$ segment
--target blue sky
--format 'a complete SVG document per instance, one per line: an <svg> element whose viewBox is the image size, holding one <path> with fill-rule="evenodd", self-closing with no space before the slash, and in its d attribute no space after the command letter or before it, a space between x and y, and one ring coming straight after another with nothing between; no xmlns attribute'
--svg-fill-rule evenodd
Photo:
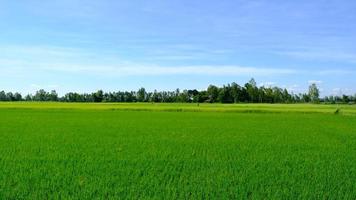
<svg viewBox="0 0 356 200"><path fill-rule="evenodd" d="M316 82L324 95L345 93L350 94L356 93L356 0L302 0L296 1L274 0L222 0L218 1L196 0L153 0L149 1L127 0L53 0L49 1L31 0L14 1L0 0L0 90L19 91L25 94L43 88L47 90L56 89L61 95L68 91L87 92L102 89L107 91L126 90L135 90L142 86L150 90L172 90L176 88L187 89L193 88L204 89L210 84L221 85L235 81L241 85L254 76L259 85L286 87L294 93L305 92L310 83Z"/></svg>

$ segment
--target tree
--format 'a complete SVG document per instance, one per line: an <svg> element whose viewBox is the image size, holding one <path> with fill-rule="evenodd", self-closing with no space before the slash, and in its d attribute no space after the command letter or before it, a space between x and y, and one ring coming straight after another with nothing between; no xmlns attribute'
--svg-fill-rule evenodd
<svg viewBox="0 0 356 200"><path fill-rule="evenodd" d="M154 91L151 97L151 101L154 102L159 102L160 101L158 92L156 91L158 90L154 90Z"/></svg>
<svg viewBox="0 0 356 200"><path fill-rule="evenodd" d="M6 92L6 97L7 101L14 101L15 100L14 96L12 92L8 92L7 94Z"/></svg>
<svg viewBox="0 0 356 200"><path fill-rule="evenodd" d="M208 98L209 99L206 91L200 91L196 97L197 100L195 101L199 103L208 102Z"/></svg>
<svg viewBox="0 0 356 200"><path fill-rule="evenodd" d="M137 93L137 98L138 102L145 102L146 100L147 94L145 88L144 89L143 87L139 89Z"/></svg>
<svg viewBox="0 0 356 200"><path fill-rule="evenodd" d="M47 92L43 89L36 91L35 95L29 94L24 97L23 98L19 92L14 93L10 92L0 91L0 101L50 101L73 102L158 102L194 102L198 103L205 102L216 103L214 102L229 103L236 103L240 102L251 103L289 103L308 102L319 103L320 101L326 103L354 103L356 100L356 95L343 95L340 90L339 96L334 96L319 98L319 90L316 84L310 85L308 93L293 94L286 89L275 87L257 87L256 81L253 78L243 86L241 86L234 82L220 87L211 85L205 90L199 91L195 89L181 91L177 89L173 91L162 91L146 92L145 88L140 88L137 92L133 91L103 92L102 90L92 93L80 93L70 92L61 97L59 97L56 91Z"/></svg>
<svg viewBox="0 0 356 200"><path fill-rule="evenodd" d="M233 100L234 103L236 103L240 101L241 101L242 95L242 90L241 85L240 87L237 83L233 82L231 85L231 93Z"/></svg>
<svg viewBox="0 0 356 200"><path fill-rule="evenodd" d="M247 91L249 97L249 101L252 102L257 102L258 100L258 90L256 82L253 77L249 82L245 84L245 87Z"/></svg>
<svg viewBox="0 0 356 200"><path fill-rule="evenodd" d="M224 103L233 103L233 98L231 94L231 89L230 85L225 86L225 84L223 87L219 89L219 93L218 98L219 102Z"/></svg>
<svg viewBox="0 0 356 200"><path fill-rule="evenodd" d="M292 96L288 93L287 89L284 89L282 94L283 102L286 103L291 103L292 99Z"/></svg>
<svg viewBox="0 0 356 200"><path fill-rule="evenodd" d="M178 100L178 98L180 94L180 89L178 88L173 92L174 94L174 101L177 102Z"/></svg>
<svg viewBox="0 0 356 200"><path fill-rule="evenodd" d="M95 93L93 93L93 98L94 102L102 102L103 100L103 91L101 90L99 90Z"/></svg>
<svg viewBox="0 0 356 200"><path fill-rule="evenodd" d="M65 94L64 98L63 96L63 101L70 102L89 102L85 97L86 94L82 94L70 92L70 93Z"/></svg>
<svg viewBox="0 0 356 200"><path fill-rule="evenodd" d="M33 101L33 96L30 94L29 94L25 96L25 101Z"/></svg>
<svg viewBox="0 0 356 200"><path fill-rule="evenodd" d="M6 101L7 99L5 91L0 91L0 101Z"/></svg>
<svg viewBox="0 0 356 200"><path fill-rule="evenodd" d="M51 101L58 101L58 95L56 91L54 90L52 90L49 95L50 102Z"/></svg>
<svg viewBox="0 0 356 200"><path fill-rule="evenodd" d="M16 92L14 95L14 101L22 101L23 99L22 100L22 95L20 93Z"/></svg>
<svg viewBox="0 0 356 200"><path fill-rule="evenodd" d="M199 92L195 89L193 90L189 90L187 91L189 102L198 102L198 98Z"/></svg>
<svg viewBox="0 0 356 200"><path fill-rule="evenodd" d="M318 103L319 101L319 90L316 84L314 83L310 85L309 88L309 96L312 103Z"/></svg>
<svg viewBox="0 0 356 200"><path fill-rule="evenodd" d="M213 85L209 85L208 89L207 90L207 94L209 98L209 102L212 103L217 102L218 97L219 95L219 91L218 87L217 87Z"/></svg>
<svg viewBox="0 0 356 200"><path fill-rule="evenodd" d="M265 96L264 102L267 103L274 103L274 98L273 94L274 96L273 89L270 87L266 88L263 88Z"/></svg>
<svg viewBox="0 0 356 200"><path fill-rule="evenodd" d="M47 92L45 90L41 89L38 91L37 91L33 98L33 100L38 101L48 101L48 96L49 96Z"/></svg>
<svg viewBox="0 0 356 200"><path fill-rule="evenodd" d="M182 90L184 91L180 93L178 97L178 102L189 102L189 100L188 91L186 90Z"/></svg>
<svg viewBox="0 0 356 200"><path fill-rule="evenodd" d="M343 95L342 98L343 103L349 103L350 99L350 97L346 95Z"/></svg>

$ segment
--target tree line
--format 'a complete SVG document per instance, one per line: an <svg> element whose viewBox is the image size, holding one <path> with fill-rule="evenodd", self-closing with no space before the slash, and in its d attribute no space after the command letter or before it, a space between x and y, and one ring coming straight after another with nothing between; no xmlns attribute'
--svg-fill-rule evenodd
<svg viewBox="0 0 356 200"><path fill-rule="evenodd" d="M23 97L20 93L16 92L16 93L0 91L0 101L42 101L65 102L168 102L197 103L322 103L354 103L356 100L356 94L353 96L341 95L343 96L331 96L320 98L319 90L316 84L310 84L308 93L293 94L286 89L278 87L266 87L264 86L258 87L255 80L252 79L242 86L234 82L220 87L211 84L206 90L199 91L195 89L191 90L185 90L181 91L177 89L174 91L159 91L147 92L145 88L141 88L137 91L132 91L104 92L101 90L91 93L82 93L70 92L60 97L55 90L48 92L42 89L37 91L35 94L29 94Z"/></svg>

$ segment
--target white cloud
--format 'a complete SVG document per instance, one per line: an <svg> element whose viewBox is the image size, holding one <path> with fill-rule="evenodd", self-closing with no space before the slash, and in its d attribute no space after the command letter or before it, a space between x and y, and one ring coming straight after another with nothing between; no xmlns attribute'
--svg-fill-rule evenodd
<svg viewBox="0 0 356 200"><path fill-rule="evenodd" d="M309 80L308 83L311 84L321 84L324 82L320 80Z"/></svg>
<svg viewBox="0 0 356 200"><path fill-rule="evenodd" d="M0 76L21 76L33 71L40 72L44 71L51 72L84 73L114 76L124 76L145 75L149 76L170 75L198 75L221 76L266 76L277 75L300 74L329 75L342 75L355 74L356 71L336 69L326 70L317 70L308 72L304 70L286 69L282 69L267 67L256 67L233 65L205 65L183 66L166 66L158 64L151 64L164 60L189 60L200 55L195 52L195 55L185 55L180 51L176 52L174 51L170 52L168 56L161 52L147 60L143 62L139 61L135 62L125 60L120 58L119 53L111 51L102 51L95 53L87 49L67 47L39 45L29 46L13 45L7 46L3 44L0 48L0 54L2 54L0 61ZM177 49L193 49L198 47L187 45L178 45ZM275 84L266 82L266 86Z"/></svg>
<svg viewBox="0 0 356 200"><path fill-rule="evenodd" d="M263 82L259 84L258 83L259 87L265 86L263 87L271 87L277 84L276 82Z"/></svg>
<svg viewBox="0 0 356 200"><path fill-rule="evenodd" d="M356 63L356 53L336 50L315 49L304 49L306 50L292 51L287 51L275 52L275 53L292 57L297 58L312 60L329 61L335 61L352 63Z"/></svg>
<svg viewBox="0 0 356 200"><path fill-rule="evenodd" d="M254 67L234 65L214 65L168 66L137 61L133 62L122 59L113 52L101 52L97 54L87 50L78 48L72 48L53 46L19 46L14 45L10 46L0 46L0 52L4 55L0 62L0 73L6 71L8 75L12 71L19 74L25 74L29 72L58 72L103 75L112 76L149 76L172 75L198 75L221 76L265 76L293 74L299 73L295 70L291 69L281 69L265 67ZM164 59L190 59L181 54L179 55L172 55L169 57L160 57Z"/></svg>
<svg viewBox="0 0 356 200"><path fill-rule="evenodd" d="M115 76L136 76L134 75L143 76L176 75L198 75L221 76L266 76L277 75L296 74L297 71L289 69L263 68L236 66L200 65L202 66L170 66L129 64L123 64L115 66L85 65L75 65L55 64L50 65L42 65L42 70L53 71L60 71L64 72L97 74Z"/></svg>
<svg viewBox="0 0 356 200"><path fill-rule="evenodd" d="M347 95L354 95L354 90L347 88L333 88L331 92L332 95L341 96L344 94Z"/></svg>
<svg viewBox="0 0 356 200"><path fill-rule="evenodd" d="M337 69L333 70L324 70L317 72L317 75L342 75L355 74L356 72L356 71L350 70L342 70Z"/></svg>
<svg viewBox="0 0 356 200"><path fill-rule="evenodd" d="M60 87L59 85L55 84L42 85L38 84L31 84L30 87L34 89L55 89Z"/></svg>
<svg viewBox="0 0 356 200"><path fill-rule="evenodd" d="M292 84L294 85L289 85L285 87L288 91L293 93L296 94L305 92L305 89L300 87L298 84Z"/></svg>
<svg viewBox="0 0 356 200"><path fill-rule="evenodd" d="M16 58L41 58L46 57L67 58L75 58L87 56L93 56L93 53L90 53L81 49L76 48L64 47L57 46L37 45L30 46L14 45L4 45L0 46L0 51L3 55L7 55L16 56Z"/></svg>
<svg viewBox="0 0 356 200"><path fill-rule="evenodd" d="M14 59L8 58L6 59L0 59L0 74L18 74L16 75L22 74L48 72L52 73L55 72L74 73L81 74L90 74L106 76L149 76L172 75L197 75L220 76L265 76L282 75L295 74L300 73L293 69L282 69L263 67L253 67L233 65L203 65L181 66L169 66L149 64L131 62L123 60L103 58L103 64L84 64L74 59L62 59L53 61L44 59L44 60L39 59L34 61L28 61L25 59ZM49 54L66 55L55 51L53 51ZM43 51L41 50L34 50L32 53L36 52L36 54ZM109 62L104 62L109 60Z"/></svg>

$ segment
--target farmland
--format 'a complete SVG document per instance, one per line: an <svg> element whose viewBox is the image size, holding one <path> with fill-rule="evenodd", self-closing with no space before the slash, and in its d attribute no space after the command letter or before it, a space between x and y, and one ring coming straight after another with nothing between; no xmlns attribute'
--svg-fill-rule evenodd
<svg viewBox="0 0 356 200"><path fill-rule="evenodd" d="M141 104L47 103L23 103L0 103L0 199L46 199L50 198L73 199L115 199L119 198L140 199L293 199L356 199L356 106L319 105L299 104L295 105L243 104Z"/></svg>

